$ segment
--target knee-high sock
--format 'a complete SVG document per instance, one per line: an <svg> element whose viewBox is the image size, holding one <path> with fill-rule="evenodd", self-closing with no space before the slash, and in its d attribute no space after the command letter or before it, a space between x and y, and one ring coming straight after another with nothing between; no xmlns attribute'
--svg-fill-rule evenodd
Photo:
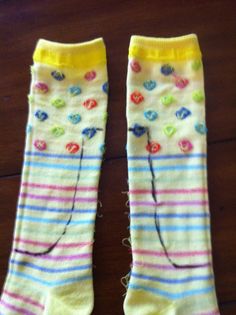
<svg viewBox="0 0 236 315"><path fill-rule="evenodd" d="M91 313L93 306L92 259L93 237L97 203L97 189L104 144L108 89L105 46L103 40L99 39L79 44L62 44L40 39L37 44L33 57L34 63L31 68L32 76L29 98L29 112L23 169L16 221L13 247L9 263L9 270L0 301L0 311L1 315L26 314L87 315Z"/></svg>
<svg viewBox="0 0 236 315"><path fill-rule="evenodd" d="M216 299L212 266L207 184L205 107L203 69L197 37L194 34L175 38L152 38L137 36L132 36L129 49L129 59L127 83L128 163L130 206L130 227L133 263L129 285L124 304L125 315L155 315L159 314L170 315L219 315Z"/></svg>

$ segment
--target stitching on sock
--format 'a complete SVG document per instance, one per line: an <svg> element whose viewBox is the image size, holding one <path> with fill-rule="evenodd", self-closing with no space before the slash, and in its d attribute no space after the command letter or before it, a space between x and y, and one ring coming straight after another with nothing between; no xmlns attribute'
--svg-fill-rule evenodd
<svg viewBox="0 0 236 315"><path fill-rule="evenodd" d="M77 194L77 188L79 181L80 177L80 173L82 165L83 156L84 150L84 139L82 139L82 145L79 163L79 167L76 180L76 183L74 187L74 192L71 210L70 216L69 217L67 223L66 223L63 231L56 241L49 247L45 250L41 252L35 252L24 250L18 249L14 249L14 251L18 253L30 255L35 256L40 256L49 254L57 245L65 234L66 234L67 230L67 228L71 222L74 211L76 194Z"/></svg>

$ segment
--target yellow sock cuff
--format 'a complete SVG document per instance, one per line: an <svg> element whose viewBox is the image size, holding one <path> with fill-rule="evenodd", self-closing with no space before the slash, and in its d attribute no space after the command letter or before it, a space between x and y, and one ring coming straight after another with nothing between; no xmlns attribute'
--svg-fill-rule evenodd
<svg viewBox="0 0 236 315"><path fill-rule="evenodd" d="M195 59L201 59L201 52L199 46L198 39L196 34L191 34L183 36L168 38L162 38L139 36L135 35L131 37L129 49L129 58L138 58L143 60L152 61L173 61Z"/></svg>
<svg viewBox="0 0 236 315"><path fill-rule="evenodd" d="M62 68L63 67L84 69L89 68L95 66L99 64L106 64L106 53L105 46L104 42L102 38L98 38L93 40L81 43L71 44L66 44L55 42L50 41L43 39L39 39L36 46L33 56L34 62L42 63Z"/></svg>

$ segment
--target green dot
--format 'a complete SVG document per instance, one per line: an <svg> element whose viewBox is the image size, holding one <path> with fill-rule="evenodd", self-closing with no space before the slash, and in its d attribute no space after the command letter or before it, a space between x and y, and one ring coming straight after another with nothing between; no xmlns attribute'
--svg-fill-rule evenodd
<svg viewBox="0 0 236 315"><path fill-rule="evenodd" d="M34 66L30 66L30 70L31 74L35 73L35 69Z"/></svg>
<svg viewBox="0 0 236 315"><path fill-rule="evenodd" d="M30 104L34 102L34 98L32 94L31 96L29 93L28 97L28 101Z"/></svg>
<svg viewBox="0 0 236 315"><path fill-rule="evenodd" d="M202 64L201 60L194 60L192 63L192 69L195 71L199 70L201 68Z"/></svg>
<svg viewBox="0 0 236 315"><path fill-rule="evenodd" d="M58 137L64 134L65 132L64 128L59 126L56 126L52 128L51 131L54 136Z"/></svg>
<svg viewBox="0 0 236 315"><path fill-rule="evenodd" d="M204 94L201 90L197 90L193 92L192 95L192 99L196 102L200 102L204 100Z"/></svg>
<svg viewBox="0 0 236 315"><path fill-rule="evenodd" d="M65 101L63 99L59 98L55 98L51 100L51 103L54 107L59 108L66 106L65 105Z"/></svg>
<svg viewBox="0 0 236 315"><path fill-rule="evenodd" d="M171 95L164 95L166 96L162 96L161 99L161 103L166 106L170 105L171 104L175 101L174 97Z"/></svg>
<svg viewBox="0 0 236 315"><path fill-rule="evenodd" d="M176 132L176 128L174 126L170 125L166 125L163 129L163 130L166 135L166 136L170 137Z"/></svg>
<svg viewBox="0 0 236 315"><path fill-rule="evenodd" d="M103 115L103 121L106 122L108 117L108 113L106 111Z"/></svg>

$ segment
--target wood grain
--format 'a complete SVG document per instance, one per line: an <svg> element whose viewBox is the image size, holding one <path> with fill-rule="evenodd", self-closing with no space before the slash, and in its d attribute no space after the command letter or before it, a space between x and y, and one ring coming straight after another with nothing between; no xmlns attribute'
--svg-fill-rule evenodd
<svg viewBox="0 0 236 315"><path fill-rule="evenodd" d="M97 218L94 253L95 315L123 315L122 307L124 290L120 283L120 278L128 272L131 259L128 249L121 245L122 238L128 236L128 219L124 212L128 210L125 206L126 196L120 192L127 190L127 164L125 156L126 129L125 108L125 86L127 66L127 53L130 35L135 34L164 37L181 35L193 32L198 34L201 48L204 57L205 83L207 100L208 152L210 206L212 218L212 233L214 264L217 291L222 315L236 315L236 253L234 249L236 241L235 214L236 197L235 192L236 128L235 118L236 114L236 70L235 1L183 1L119 1L37 0L8 1L0 0L0 65L1 73L0 96L0 116L1 138L0 145L0 259L0 286L2 285L6 274L8 258L11 246L24 145L25 127L28 112L27 97L30 80L29 66L32 62L32 52L39 37L62 42L83 42L101 36L105 39L107 50L110 91L109 100L109 115L106 140L107 148L102 170L99 198L104 206L98 211L103 213L103 218Z"/></svg>

